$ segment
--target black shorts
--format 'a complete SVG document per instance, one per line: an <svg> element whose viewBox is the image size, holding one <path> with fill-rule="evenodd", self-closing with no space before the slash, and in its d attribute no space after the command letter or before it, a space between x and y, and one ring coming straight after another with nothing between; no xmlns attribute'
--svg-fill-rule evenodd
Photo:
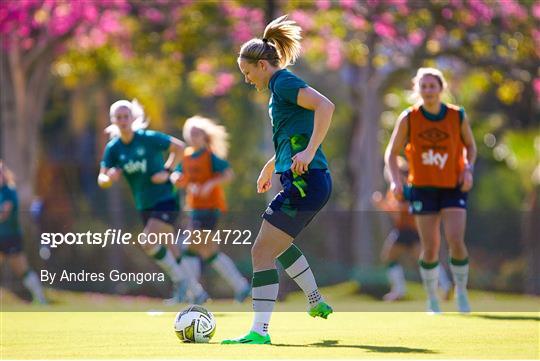
<svg viewBox="0 0 540 361"><path fill-rule="evenodd" d="M6 255L10 255L17 254L22 252L22 235L9 235L7 236L0 236L0 253Z"/></svg>
<svg viewBox="0 0 540 361"><path fill-rule="evenodd" d="M467 193L461 191L459 187L453 188L432 188L412 187L410 195L410 210L412 214L426 214L437 213L444 208L460 208L467 209Z"/></svg>
<svg viewBox="0 0 540 361"><path fill-rule="evenodd" d="M280 175L280 181L283 188L271 202L262 217L274 226L278 228L294 238L307 226L314 217L323 207L327 202L330 197L332 186L332 182L330 172L325 169L312 169L302 175L295 176L290 169Z"/></svg>
<svg viewBox="0 0 540 361"><path fill-rule="evenodd" d="M195 210L191 211L190 216L190 228L193 230L214 230L217 224L219 218L220 212L219 210L213 210L207 209L209 210Z"/></svg>
<svg viewBox="0 0 540 361"><path fill-rule="evenodd" d="M407 247L410 247L419 242L419 237L418 233L414 230L410 229L403 229L401 230L397 230L398 233L396 238L395 243L400 244Z"/></svg>
<svg viewBox="0 0 540 361"><path fill-rule="evenodd" d="M174 226L179 214L179 205L176 199L169 199L157 203L153 207L140 211L140 214L144 225L146 226L147 222L152 218L156 219Z"/></svg>

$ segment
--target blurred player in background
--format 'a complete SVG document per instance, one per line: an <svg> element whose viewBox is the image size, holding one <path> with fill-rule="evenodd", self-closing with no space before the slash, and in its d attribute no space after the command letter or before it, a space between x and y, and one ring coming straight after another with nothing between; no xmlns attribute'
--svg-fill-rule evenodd
<svg viewBox="0 0 540 361"><path fill-rule="evenodd" d="M287 273L303 291L307 298L309 316L327 318L333 310L324 300L318 289L313 273L306 258L293 241L327 202L331 193L332 183L327 161L321 147L329 128L334 110L333 103L302 80L287 70L287 66L294 64L300 53L301 27L283 15L266 26L262 39L253 38L242 45L238 59L238 65L247 83L252 84L260 91L269 88L271 93L269 112L272 124L275 155L264 166L257 181L257 192L262 193L269 191L273 173L279 173L283 189L272 201L263 215L263 222L251 252L253 265L252 291L254 318L251 331L243 337L222 341L226 344L271 344L268 327L279 289L279 280L275 262L279 261Z"/></svg>
<svg viewBox="0 0 540 361"><path fill-rule="evenodd" d="M421 277L428 296L428 312L440 313L439 301L436 293L439 274L440 227L442 223L450 254L450 267L455 284L456 298L459 311L463 313L471 312L467 292L469 265L468 251L464 243L466 220L467 192L473 187L473 169L476 158L476 147L469 122L462 108L441 102L441 96L446 87L446 82L441 72L433 68L420 68L413 80L415 92L421 99L417 104L404 111L398 119L385 154L385 159L391 175L391 190L398 198L403 196L403 183L401 179L397 158L404 147L409 165L408 183L412 185L410 199L411 209L414 214L422 245L421 255L419 260Z"/></svg>
<svg viewBox="0 0 540 361"><path fill-rule="evenodd" d="M419 236L417 232L414 216L410 213L408 199L410 190L406 184L406 180L408 175L408 166L407 162L403 157L398 156L398 165L401 179L404 185L403 199L397 199L393 192L389 188L384 198L380 192L375 192L372 197L372 201L376 208L389 213L394 226L385 240L381 253L381 259L387 266L387 277L390 283L391 287L390 291L382 297L386 301L394 301L402 299L406 294L406 282L403 268L399 262L401 256L408 253L418 259L420 254ZM439 270L439 286L443 290L445 300L450 298L452 286L444 267L441 266ZM385 179L389 182L390 177L388 168L385 166L384 175Z"/></svg>
<svg viewBox="0 0 540 361"><path fill-rule="evenodd" d="M189 146L185 149L182 162L178 167L178 172L174 172L171 176L171 180L175 185L186 189L186 203L190 217L190 230L209 231L214 230L218 221L220 214L227 209L225 196L222 185L231 181L233 177L233 172L225 158L228 150L227 134L225 128L211 120L200 116L195 116L188 119L183 128L183 137ZM212 241L213 237L206 237L203 232L202 240L193 238L190 242L187 250L182 256L190 270L195 272L196 278L199 279L202 267L201 261L215 269L220 276L233 288L236 300L240 302L245 301L251 290L250 285L238 270L231 259L224 253L219 250L219 243Z"/></svg>
<svg viewBox="0 0 540 361"><path fill-rule="evenodd" d="M169 179L171 171L181 159L184 151L184 143L174 137L158 132L144 129L149 125L145 119L143 110L137 101L120 100L111 105L110 110L111 125L105 131L112 137L105 148L98 180L99 187L108 188L123 175L128 183L132 192L137 210L140 212L146 234L175 233L174 225L179 212L179 202L178 197ZM171 249L174 245L152 244L140 244L143 249L169 276L175 287L175 298L183 302L186 288L189 292L189 301L195 303L204 303L208 296L186 265L175 257ZM163 152L168 152L169 156L164 163Z"/></svg>
<svg viewBox="0 0 540 361"><path fill-rule="evenodd" d="M18 214L19 206L14 175L4 164L0 159L0 262L3 262L5 258L17 276L21 278L23 284L31 294L35 303L43 304L47 303L41 283L36 273L30 267L27 258L22 249L22 233L18 218Z"/></svg>

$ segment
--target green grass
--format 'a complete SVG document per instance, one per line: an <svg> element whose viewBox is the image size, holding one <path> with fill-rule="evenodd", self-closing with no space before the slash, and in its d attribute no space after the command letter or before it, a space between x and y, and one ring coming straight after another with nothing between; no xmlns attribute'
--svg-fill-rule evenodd
<svg viewBox="0 0 540 361"><path fill-rule="evenodd" d="M221 339L243 335L250 328L252 316L250 312L236 312L240 310L249 310L249 303L228 308L225 300L206 305L216 315L217 329L212 344L183 344L178 341L172 328L175 313L181 306L165 306L158 300L142 298L125 298L61 292L50 292L57 304L36 310L35 306L24 306L17 312L5 312L17 302L8 292L3 292L0 331L1 359L196 359L200 358L211 359L364 359L540 359L540 312L480 312L465 316L450 312L437 316L430 316L422 312L385 312L406 309L422 308L423 302L415 298L405 302L389 305L355 293L350 283L324 290L337 311L328 320L312 319L304 312L276 312L272 317L270 332L274 346L218 345ZM473 293L472 302L473 306L491 302L493 307L511 303L538 310L538 298L483 293ZM123 309L158 310L167 312L69 312L72 303L84 303L105 309ZM297 309L302 301L301 295L293 295L279 305L280 310ZM339 312L357 303L375 309L383 307L382 312ZM443 311L453 311L453 303L443 303ZM412 284L412 294L420 293L420 289Z"/></svg>

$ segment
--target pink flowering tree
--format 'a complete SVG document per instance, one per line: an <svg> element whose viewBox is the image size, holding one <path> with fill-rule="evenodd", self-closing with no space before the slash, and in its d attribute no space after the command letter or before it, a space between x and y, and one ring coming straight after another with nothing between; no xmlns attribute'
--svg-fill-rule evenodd
<svg viewBox="0 0 540 361"><path fill-rule="evenodd" d="M343 0L337 1L317 0L311 3L302 3L298 6L290 6L286 11L306 30L303 44L308 62L341 73L343 81L348 87L354 111L349 148L348 160L353 198L352 210L359 211L353 225L354 254L357 261L364 265L373 264L375 259L372 223L366 212L372 209L371 195L381 184L380 120L384 105L382 100L385 93L396 81L412 77L414 69L429 62L445 69L455 60L470 67L499 69L505 75L498 87L497 94L501 101L512 101L516 99L520 90L539 82L534 77L540 46L539 31L533 25L540 15L538 2L524 5L515 0L495 2L481 0L411 1L401 0Z"/></svg>
<svg viewBox="0 0 540 361"><path fill-rule="evenodd" d="M80 42L89 46L98 46L104 43L109 35L123 31L120 21L121 16L129 10L128 4L123 0L69 1L42 0L3 1L0 10L0 72L2 132L2 155L7 165L13 169L17 177L20 196L23 204L27 204L33 195L32 183L36 172L36 160L39 150L38 132L42 120L50 86L51 64L58 55L63 52L68 42Z"/></svg>

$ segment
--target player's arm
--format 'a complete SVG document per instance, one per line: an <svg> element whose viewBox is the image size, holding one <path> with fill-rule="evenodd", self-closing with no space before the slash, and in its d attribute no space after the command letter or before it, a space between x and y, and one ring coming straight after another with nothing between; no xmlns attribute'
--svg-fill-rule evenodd
<svg viewBox="0 0 540 361"><path fill-rule="evenodd" d="M116 167L117 163L114 149L109 143L105 148L97 181L98 185L102 188L108 188L115 182L120 178L122 172L121 169Z"/></svg>
<svg viewBox="0 0 540 361"><path fill-rule="evenodd" d="M177 180L176 176L171 179L171 175L175 173L175 169L178 164L182 162L185 145L182 141L174 137L161 134L160 133L160 137L167 137L166 139L169 143L167 150L169 154L165 163L164 164L165 169L157 172L151 176L151 181L156 184L161 184L170 181L174 184L173 180Z"/></svg>
<svg viewBox="0 0 540 361"><path fill-rule="evenodd" d="M275 170L275 153L270 160L269 159L261 171L257 180L257 193L265 193L270 189L272 185L271 181L273 174Z"/></svg>
<svg viewBox="0 0 540 361"><path fill-rule="evenodd" d="M110 187L114 182L118 181L122 172L120 169L116 168L111 168L103 167L103 165L100 169L100 173L99 173L97 182L100 187L105 189Z"/></svg>
<svg viewBox="0 0 540 361"><path fill-rule="evenodd" d="M169 155L164 165L165 169L171 170L171 171L175 169L178 164L182 162L185 146L184 142L174 137L170 137L170 144L168 149Z"/></svg>
<svg viewBox="0 0 540 361"><path fill-rule="evenodd" d="M297 174L302 174L308 170L309 164L313 159L317 150L322 143L326 136L330 126L335 106L330 100L311 87L299 88L297 99L297 104L306 109L314 111L314 128L309 142L305 150L292 157L293 162L290 169Z"/></svg>
<svg viewBox="0 0 540 361"><path fill-rule="evenodd" d="M477 149L470 123L467 117L465 115L461 124L461 135L466 151L466 159L465 168L461 174L459 179L461 186L461 190L465 192L469 191L473 185L473 170L477 155Z"/></svg>
<svg viewBox="0 0 540 361"><path fill-rule="evenodd" d="M398 164L398 157L407 142L408 126L408 112L403 112L398 119L385 152L385 162L390 172L390 189L399 200L403 195L403 185L400 178L400 172Z"/></svg>
<svg viewBox="0 0 540 361"><path fill-rule="evenodd" d="M8 219L13 209L13 202L9 201L4 201L0 206L0 222L3 222Z"/></svg>

